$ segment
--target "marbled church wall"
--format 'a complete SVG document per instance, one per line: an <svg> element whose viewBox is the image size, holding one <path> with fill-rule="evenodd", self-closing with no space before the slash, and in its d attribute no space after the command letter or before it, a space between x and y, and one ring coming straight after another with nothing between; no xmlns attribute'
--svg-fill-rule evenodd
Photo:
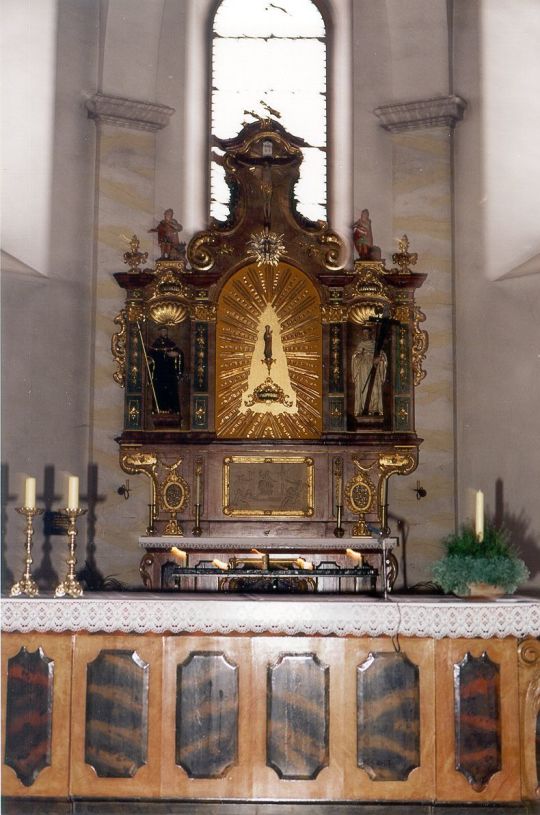
<svg viewBox="0 0 540 815"><path fill-rule="evenodd" d="M406 547L408 585L431 579L430 563L439 556L441 539L453 530L455 521L453 379L452 179L452 137L450 127L434 127L417 112L409 111L411 131L389 132L383 129L373 111L378 107L446 97L449 93L448 56L448 35L445 4L416 0L402 4L359 2L353 3L355 55L354 72L354 168L355 218L365 206L370 209L375 239L390 268L399 237L407 233L413 251L420 256L415 270L429 275L416 294L417 302L427 318L421 327L428 331L430 345L424 367L428 374L416 390L416 430L422 442L417 471L408 477L392 477L389 486L389 511L392 530ZM417 501L415 490L417 478L428 492L426 497Z"/></svg>

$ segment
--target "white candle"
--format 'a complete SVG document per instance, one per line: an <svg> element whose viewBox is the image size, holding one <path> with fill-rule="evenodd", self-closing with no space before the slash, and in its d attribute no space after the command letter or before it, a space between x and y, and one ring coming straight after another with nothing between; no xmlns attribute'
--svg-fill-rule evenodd
<svg viewBox="0 0 540 815"><path fill-rule="evenodd" d="M76 476L69 476L68 481L68 496L67 509L77 509L79 506L79 478Z"/></svg>
<svg viewBox="0 0 540 815"><path fill-rule="evenodd" d="M185 567L187 563L187 554L185 551L181 550L174 546L170 550L174 558L176 559L180 566Z"/></svg>
<svg viewBox="0 0 540 815"><path fill-rule="evenodd" d="M25 480L24 507L30 509L35 509L36 501L36 479L33 477L27 477Z"/></svg>
<svg viewBox="0 0 540 815"><path fill-rule="evenodd" d="M196 475L196 494L195 503L196 505L200 505L201 478L200 474L197 470Z"/></svg>
<svg viewBox="0 0 540 815"><path fill-rule="evenodd" d="M484 495L482 491L478 490L476 493L475 522L475 533L479 542L482 542L484 537Z"/></svg>
<svg viewBox="0 0 540 815"><path fill-rule="evenodd" d="M214 559L212 562L212 565L217 568L224 570L228 570L228 564L218 559Z"/></svg>

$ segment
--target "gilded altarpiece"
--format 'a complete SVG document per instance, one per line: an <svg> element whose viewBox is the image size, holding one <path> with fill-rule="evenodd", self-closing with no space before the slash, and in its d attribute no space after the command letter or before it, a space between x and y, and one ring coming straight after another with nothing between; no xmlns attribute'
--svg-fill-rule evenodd
<svg viewBox="0 0 540 815"><path fill-rule="evenodd" d="M378 252L364 252L347 268L345 243L324 221L311 222L297 212L294 193L304 144L268 118L246 125L235 139L219 142L219 155L231 193L230 217L224 222L211 221L207 229L176 245L174 257L162 255L153 268L144 268L147 259L135 236L123 259L130 269L114 276L126 293L125 305L116 317L112 348L117 367L114 378L125 390L124 428L118 440L121 467L130 474L144 473L150 482L148 535L261 537L289 535L334 540L337 516L346 537L368 537L375 528L388 535L388 478L411 473L417 465L419 444L414 422L414 391L425 375L423 367L428 341L414 293L426 277L413 269L418 258L403 235L389 270ZM265 479L258 475L244 492L240 507L231 499L231 461L280 462L293 490L296 462L309 461L309 489L301 484L298 500L283 502L282 490L265 500Z"/></svg>

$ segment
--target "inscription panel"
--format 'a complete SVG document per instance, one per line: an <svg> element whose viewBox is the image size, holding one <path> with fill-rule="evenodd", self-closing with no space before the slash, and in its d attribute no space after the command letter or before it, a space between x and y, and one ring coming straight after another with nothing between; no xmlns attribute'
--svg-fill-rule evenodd
<svg viewBox="0 0 540 815"><path fill-rule="evenodd" d="M237 763L238 755L238 667L227 660L225 654L213 652L193 652L177 669L176 744L176 763L184 769L191 778L218 778L223 776L232 765Z"/></svg>
<svg viewBox="0 0 540 815"><path fill-rule="evenodd" d="M413 769L420 765L420 708L418 667L401 653L382 652L369 655L368 659L357 668L357 710L358 714L357 755L358 766L363 768L374 781L406 780Z"/></svg>

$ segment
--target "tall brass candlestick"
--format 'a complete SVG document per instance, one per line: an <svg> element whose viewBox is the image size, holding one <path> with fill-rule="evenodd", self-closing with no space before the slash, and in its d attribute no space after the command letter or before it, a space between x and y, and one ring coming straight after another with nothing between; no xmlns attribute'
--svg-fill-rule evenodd
<svg viewBox="0 0 540 815"><path fill-rule="evenodd" d="M62 511L68 518L68 528L67 532L69 539L69 555L67 561L68 570L65 578L56 588L55 593L55 597L61 597L66 596L75 597L80 597L83 593L82 586L76 578L75 572L76 558L75 554L77 530L76 525L76 521L78 517L86 513L87 509L75 508L67 508Z"/></svg>
<svg viewBox="0 0 540 815"><path fill-rule="evenodd" d="M199 538L202 534L202 529L200 524L202 503L201 500L202 465L202 462L199 458L196 462L195 471L195 502L194 506L195 512L195 524L192 530L192 535Z"/></svg>
<svg viewBox="0 0 540 815"><path fill-rule="evenodd" d="M25 564L25 570L20 580L13 585L10 592L10 596L15 597L15 596L26 595L30 597L35 597L39 595L39 590L37 585L31 575L32 556L31 555L33 534L33 518L43 513L42 509L24 506L25 507L17 507L16 511L26 516L26 525Z"/></svg>
<svg viewBox="0 0 540 815"><path fill-rule="evenodd" d="M334 536L340 538L344 536L344 530L342 526L342 518L343 506L339 504L336 506L337 524L334 530Z"/></svg>

